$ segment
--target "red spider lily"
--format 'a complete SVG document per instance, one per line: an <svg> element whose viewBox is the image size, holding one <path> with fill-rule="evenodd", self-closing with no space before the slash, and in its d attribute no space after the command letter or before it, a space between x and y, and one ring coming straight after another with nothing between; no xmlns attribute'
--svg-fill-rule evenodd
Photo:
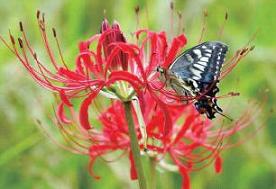
<svg viewBox="0 0 276 189"><path fill-rule="evenodd" d="M156 99L160 106L164 107L164 113L166 112L166 108L164 104L154 93L151 79L154 78L151 74L158 64L167 64L175 58L177 53L186 43L186 39L183 34L173 39L171 46L168 45L165 32L156 33L146 30L141 30L136 32L137 40L143 32L147 36L138 44L127 43L120 29L119 25L115 23L110 27L105 19L102 25L101 34L94 35L89 39L79 44L80 52L76 60L76 66L74 70L69 69L63 58L55 29L53 29L53 35L57 45L61 61L61 65L57 62L47 36L44 16L38 10L37 15L38 26L48 55L53 68L47 68L39 59L36 53L32 48L26 36L22 23L20 21L20 30L22 33L22 37L18 38L19 50L16 44L14 37L10 32L10 36L11 46L2 37L0 38L3 42L17 57L34 79L42 86L52 91L59 93L62 101L58 109L59 116L62 121L69 122L62 116L64 107L72 107L71 101L76 98L81 98L85 97L80 108L80 114L79 116L81 125L86 129L91 129L88 119L88 108L92 101L96 98L99 93L116 98L125 99L129 94L138 95L145 90L150 90L152 95L156 96ZM150 55L145 54L145 45L150 40L151 48ZM123 80L124 91L117 87ZM167 119L165 128L170 128L169 123L169 117ZM90 49L92 43L96 43L96 49ZM158 75L157 73L152 75Z"/></svg>
<svg viewBox="0 0 276 189"><path fill-rule="evenodd" d="M115 22L110 26L106 20L103 21L100 34L95 35L79 44L79 53L76 58L75 69L70 69L63 59L55 28L52 35L56 41L61 62L58 62L48 41L44 16L37 12L37 19L40 32L51 64L50 68L45 66L32 48L26 36L22 23L20 23L20 29L23 37L18 38L19 49L12 34L10 34L11 46L0 36L1 40L17 57L36 82L48 89L59 94L60 102L57 108L57 116L56 123L67 142L71 144L71 148L65 147L76 153L86 154L91 157L90 165L92 166L96 158L112 152L119 151L128 152L131 166L131 178L136 179L136 172L130 147L129 135L122 102L133 100L133 115L141 151L145 150L145 154L155 159L162 168L179 171L183 178L183 188L189 188L189 173L200 169L214 162L216 172L220 172L222 161L220 154L221 150L231 147L232 144L220 145L222 140L245 128L251 121L250 114L253 112L246 112L227 129L222 129L220 122L216 126L208 120L203 119L191 104L184 105L181 101L183 98L192 99L197 97L180 97L173 91L166 89L163 83L157 79L159 75L155 70L157 66L168 67L187 42L186 36L182 34L174 38L169 43L165 32L158 33L147 30L148 29L135 31L136 43L128 42L120 29L119 24ZM91 126L89 116L89 106L96 107L97 99L101 96L113 99L97 117L102 126L99 128ZM219 79L224 78L251 49L246 47L236 52L226 63ZM79 111L74 111L78 107L74 101L81 100ZM69 110L69 116L66 116L66 110Z"/></svg>
<svg viewBox="0 0 276 189"><path fill-rule="evenodd" d="M222 151L236 145L226 141L226 139L243 129L252 121L253 110L249 112L245 112L239 119L226 127L221 123L214 124L207 119L203 119L191 104L179 106L167 106L168 114L172 121L172 131L168 137L163 137L162 130L162 124L166 118L164 115L161 107L156 106L156 101L148 92L142 96L147 103L142 112L143 119L146 127L147 138L147 142L145 154L155 159L162 168L174 171L179 171L183 178L183 188L189 188L189 173L203 168L214 162L215 172L220 173L222 169L222 159L220 155ZM97 144L91 145L90 150L90 154L93 163L95 158L119 149L130 153L127 124L123 115L124 111L122 104L118 101L112 104L108 109L99 116L99 118L103 126L102 133L98 135ZM138 120L138 114L134 107L132 114L136 118L135 122L141 149L145 149L143 141L143 134L139 128L141 125ZM133 163L130 154L131 172L133 180L136 175ZM227 142L222 145L222 140ZM255 115L260 112L254 112Z"/></svg>

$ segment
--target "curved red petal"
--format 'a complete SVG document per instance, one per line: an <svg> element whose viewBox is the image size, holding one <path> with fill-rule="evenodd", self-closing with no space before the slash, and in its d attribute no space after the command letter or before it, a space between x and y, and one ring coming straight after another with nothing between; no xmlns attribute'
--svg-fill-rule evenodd
<svg viewBox="0 0 276 189"><path fill-rule="evenodd" d="M139 38L142 33L146 33L146 34L150 31L147 29L141 29L137 31L136 30L135 35L138 40Z"/></svg>
<svg viewBox="0 0 276 189"><path fill-rule="evenodd" d="M103 86L98 86L98 88L94 91L92 91L90 95L83 101L80 108L79 117L80 123L83 128L87 130L89 130L91 127L90 123L89 123L88 108L92 101L98 94L102 87Z"/></svg>
<svg viewBox="0 0 276 189"><path fill-rule="evenodd" d="M101 34L101 35L99 39L96 51L97 56L95 57L97 57L97 61L99 68L100 72L103 72L103 63L104 63L102 55L102 51L104 51L107 57L109 53L106 54L106 48L109 46L106 46L111 43L108 43L107 45L106 41L107 40L111 41L107 38L111 38L109 37L115 33L113 32L118 32L118 30L114 29L109 29L105 31Z"/></svg>
<svg viewBox="0 0 276 189"><path fill-rule="evenodd" d="M116 60L117 57L120 52L120 49L115 47L115 48L112 49L108 57L107 56L106 65L104 71L104 78L106 78L107 72L110 68L111 66L111 68L115 67L114 65L114 63L115 65L114 60Z"/></svg>
<svg viewBox="0 0 276 189"><path fill-rule="evenodd" d="M139 56L140 49L135 45L131 44L121 43L123 42L119 42L112 44L115 45L121 49L125 54L128 54L128 56L133 58L135 60L135 64L136 63L139 70L144 80L146 80L146 77L143 65L141 60Z"/></svg>
<svg viewBox="0 0 276 189"><path fill-rule="evenodd" d="M60 97L63 103L70 107L72 106L72 104L68 98L63 90L62 90L59 92L60 96Z"/></svg>
<svg viewBox="0 0 276 189"><path fill-rule="evenodd" d="M167 68L173 61L176 57L177 54L181 47L182 48L187 42L187 40L184 34L181 35L173 39L170 49L166 58L165 62L162 66L165 68Z"/></svg>
<svg viewBox="0 0 276 189"><path fill-rule="evenodd" d="M66 77L71 79L74 80L80 80L85 79L83 76L75 72L69 70L67 69L61 68L58 70L58 74L63 75L61 76L66 76Z"/></svg>
<svg viewBox="0 0 276 189"><path fill-rule="evenodd" d="M127 82L131 84L134 89L138 92L140 91L141 87L143 87L144 84L143 83L138 77L126 71L114 71L110 74L109 79L106 84L108 87L111 83L112 85L114 82L122 80Z"/></svg>
<svg viewBox="0 0 276 189"><path fill-rule="evenodd" d="M57 116L60 121L65 124L70 124L71 122L72 121L67 118L66 117L64 111L64 103L62 102L58 105L57 110Z"/></svg>
<svg viewBox="0 0 276 189"><path fill-rule="evenodd" d="M162 111L164 118L163 133L165 138L169 138L170 135L172 130L172 121L167 105L161 100L157 97L151 89L152 88L148 88L151 95L153 97L157 104L160 108Z"/></svg>

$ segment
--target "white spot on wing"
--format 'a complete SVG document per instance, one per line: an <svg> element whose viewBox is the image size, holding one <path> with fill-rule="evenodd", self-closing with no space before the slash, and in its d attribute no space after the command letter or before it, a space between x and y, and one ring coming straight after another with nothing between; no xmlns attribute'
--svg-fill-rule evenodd
<svg viewBox="0 0 276 189"><path fill-rule="evenodd" d="M202 55L200 50L198 49L194 49L193 52L200 58Z"/></svg>
<svg viewBox="0 0 276 189"><path fill-rule="evenodd" d="M198 70L191 68L190 70L193 74L192 78L195 79L200 79L201 77L201 72Z"/></svg>
<svg viewBox="0 0 276 189"><path fill-rule="evenodd" d="M207 67L208 62L207 64L207 62L199 61L197 63L205 67Z"/></svg>
<svg viewBox="0 0 276 189"><path fill-rule="evenodd" d="M195 93L196 92L199 92L199 88L198 84L195 80L191 79L190 81L191 81L194 88Z"/></svg>
<svg viewBox="0 0 276 189"><path fill-rule="evenodd" d="M204 71L205 67L199 64L195 64L192 66L202 71Z"/></svg>
<svg viewBox="0 0 276 189"><path fill-rule="evenodd" d="M209 53L205 53L204 56L209 57L211 57L211 54Z"/></svg>
<svg viewBox="0 0 276 189"><path fill-rule="evenodd" d="M204 50L209 53L212 53L212 51L213 50L209 49Z"/></svg>
<svg viewBox="0 0 276 189"><path fill-rule="evenodd" d="M202 57L201 56L200 61L208 62L209 60L209 58L207 57Z"/></svg>
<svg viewBox="0 0 276 189"><path fill-rule="evenodd" d="M192 75L192 79L199 80L202 78L194 75L193 77Z"/></svg>

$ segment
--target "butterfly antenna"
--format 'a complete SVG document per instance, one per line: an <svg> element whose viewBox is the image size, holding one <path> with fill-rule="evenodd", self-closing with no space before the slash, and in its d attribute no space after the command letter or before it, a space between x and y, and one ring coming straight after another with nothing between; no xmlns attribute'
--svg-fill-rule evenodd
<svg viewBox="0 0 276 189"><path fill-rule="evenodd" d="M221 115L231 121L231 122L235 120L230 117L218 111L215 112Z"/></svg>

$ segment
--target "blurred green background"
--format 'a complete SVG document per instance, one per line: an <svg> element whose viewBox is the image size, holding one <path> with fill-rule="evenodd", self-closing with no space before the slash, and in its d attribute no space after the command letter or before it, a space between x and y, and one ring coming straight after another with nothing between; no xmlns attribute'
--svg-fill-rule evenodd
<svg viewBox="0 0 276 189"><path fill-rule="evenodd" d="M215 175L212 165L201 171L192 174L192 186L196 189L219 189L276 189L276 117L274 112L276 100L276 86L275 82L276 72L276 0L246 0L240 1L218 0L176 0L175 9L183 13L183 23L189 42L189 46L195 45L199 36L202 23L202 12L207 9L209 13L207 22L208 28L205 40L216 40L218 31L223 22L225 11L229 13L229 19L225 27L225 32L222 40L229 44L231 54L236 49L245 45L255 32L259 31L254 43L256 48L222 83L221 88L223 92L232 91L238 91L242 94L237 99L237 109L241 106L240 101L247 102L247 100L262 99L265 89L269 89L268 100L262 110L262 115L258 117L252 127L252 131L261 124L266 126L253 138L249 138L246 143L234 149L223 152L224 164L223 174ZM108 164L100 160L96 162L95 170L98 175L102 176L102 180L96 181L88 175L87 169L88 157L72 154L60 148L41 132L35 124L35 119L42 120L54 137L59 138L57 130L49 122L47 116L52 114L52 105L54 101L52 94L36 85L14 56L0 43L0 188L15 189L19 188L64 189L76 188L111 189L136 188L136 184L130 182L127 159L120 160L119 162ZM8 28L15 34L19 31L18 22L22 20L30 40L43 59L43 47L36 24L35 14L38 8L45 13L49 28L56 27L66 61L73 65L78 49L78 42L98 32L104 13L110 21L115 20L119 21L127 37L136 29L136 22L134 7L140 5L140 19L141 27L148 27L153 30L159 31L164 30L169 31L170 16L169 1L157 0L132 0L107 0L103 1L89 0L79 1L67 0L30 0L26 1L8 0L0 0L0 34L8 39ZM180 188L181 182L181 177L173 173L158 172L159 181L158 188ZM177 18L173 21L177 26ZM235 98L230 102L235 103Z"/></svg>

